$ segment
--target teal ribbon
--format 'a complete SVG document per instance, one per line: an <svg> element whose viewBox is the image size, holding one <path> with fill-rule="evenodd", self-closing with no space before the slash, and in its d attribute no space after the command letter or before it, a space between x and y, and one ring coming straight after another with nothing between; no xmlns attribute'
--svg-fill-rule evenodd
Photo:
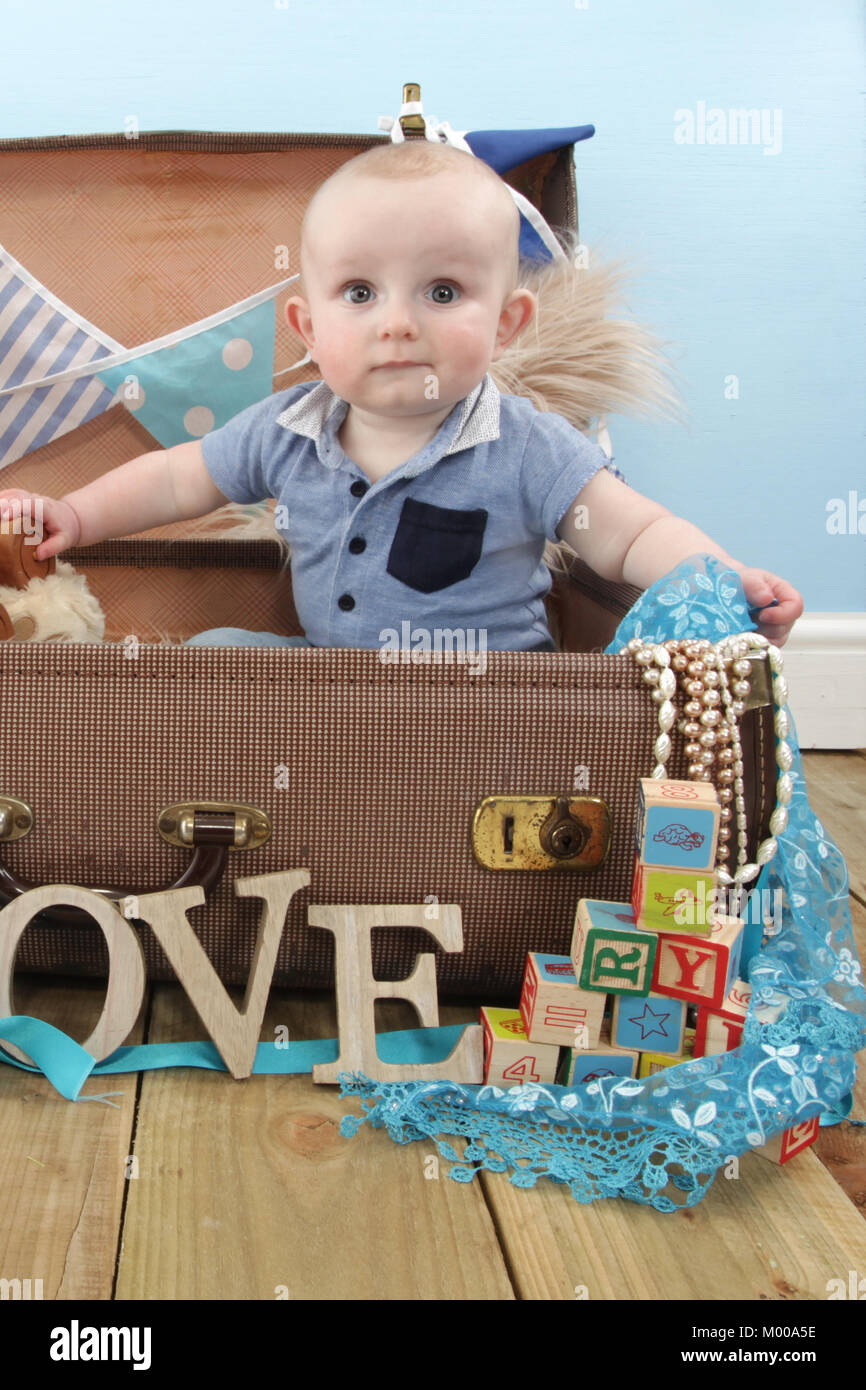
<svg viewBox="0 0 866 1390"><path fill-rule="evenodd" d="M45 1021L25 1016L0 1018L0 1043L9 1042L20 1048L37 1064L31 1067L0 1051L0 1061L31 1073L44 1075L66 1100L96 1099L78 1094L89 1077L124 1074L171 1067L190 1067L228 1071L214 1044L204 1041L151 1044L118 1048L109 1058L99 1062L72 1038ZM377 1034L377 1050L381 1061L401 1065L433 1064L445 1060L457 1044L467 1023ZM339 1054L339 1039L297 1041L284 1044L258 1043L252 1074L263 1075L310 1074L314 1065L334 1062Z"/></svg>

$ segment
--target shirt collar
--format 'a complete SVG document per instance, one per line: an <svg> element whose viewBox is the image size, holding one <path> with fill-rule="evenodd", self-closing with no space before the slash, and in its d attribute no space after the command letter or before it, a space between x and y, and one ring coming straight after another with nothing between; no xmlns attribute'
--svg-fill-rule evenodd
<svg viewBox="0 0 866 1390"><path fill-rule="evenodd" d="M461 402L457 403L432 440L419 455L410 473L420 472L430 464L434 447L436 459L500 438L500 392L488 372L481 383ZM335 467L339 461L333 446L349 405L334 393L325 381L321 381L276 417L276 424L315 441L320 459L326 466Z"/></svg>

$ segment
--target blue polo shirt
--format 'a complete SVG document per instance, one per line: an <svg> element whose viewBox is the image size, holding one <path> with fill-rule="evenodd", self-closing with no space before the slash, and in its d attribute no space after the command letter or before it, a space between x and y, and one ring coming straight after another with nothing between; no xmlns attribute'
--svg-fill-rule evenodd
<svg viewBox="0 0 866 1390"><path fill-rule="evenodd" d="M241 504L276 499L276 527L290 544L293 597L306 636L313 645L380 649L394 638L384 634L485 629L488 650L554 650L543 607L552 577L542 558L546 540L556 541L556 527L583 486L608 462L602 450L557 414L539 411L524 397L500 393L489 373L476 389L455 405L430 442L417 454L373 483L341 447L337 434L349 406L322 381L302 383L257 403L202 439L203 458L214 482L226 497Z"/></svg>

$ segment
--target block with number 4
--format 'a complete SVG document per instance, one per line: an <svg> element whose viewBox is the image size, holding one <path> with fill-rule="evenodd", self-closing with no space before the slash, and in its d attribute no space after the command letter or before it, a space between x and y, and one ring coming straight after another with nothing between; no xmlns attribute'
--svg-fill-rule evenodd
<svg viewBox="0 0 866 1390"><path fill-rule="evenodd" d="M642 778L639 782L636 840L638 858L641 863L657 867L712 871L715 864L721 808L715 788L709 783L694 781L657 780Z"/></svg>
<svg viewBox="0 0 866 1390"><path fill-rule="evenodd" d="M650 989L657 948L657 932L639 931L629 904L600 900L580 899L577 906L571 949L571 957L580 989L615 994L647 995Z"/></svg>
<svg viewBox="0 0 866 1390"><path fill-rule="evenodd" d="M520 1012L527 1035L532 1042L543 1042L570 1047L591 1048L597 1046L606 1002L606 994L581 990L578 986L570 957L529 952L520 1004Z"/></svg>
<svg viewBox="0 0 866 1390"><path fill-rule="evenodd" d="M531 1082L555 1082L559 1056L559 1046L529 1041L519 1010L484 1006L480 1012L484 1044L484 1083L504 1087Z"/></svg>

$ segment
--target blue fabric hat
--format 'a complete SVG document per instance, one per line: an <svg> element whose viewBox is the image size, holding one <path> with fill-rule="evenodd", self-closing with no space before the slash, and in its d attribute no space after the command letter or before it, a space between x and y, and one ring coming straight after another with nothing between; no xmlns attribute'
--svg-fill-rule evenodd
<svg viewBox="0 0 866 1390"><path fill-rule="evenodd" d="M482 159L496 172L502 176L509 170L541 154L551 153L563 147L591 137L596 132L593 124L576 127L536 130L467 132L463 137L473 154ZM538 233L521 210L519 249L521 258L548 262L553 258Z"/></svg>

